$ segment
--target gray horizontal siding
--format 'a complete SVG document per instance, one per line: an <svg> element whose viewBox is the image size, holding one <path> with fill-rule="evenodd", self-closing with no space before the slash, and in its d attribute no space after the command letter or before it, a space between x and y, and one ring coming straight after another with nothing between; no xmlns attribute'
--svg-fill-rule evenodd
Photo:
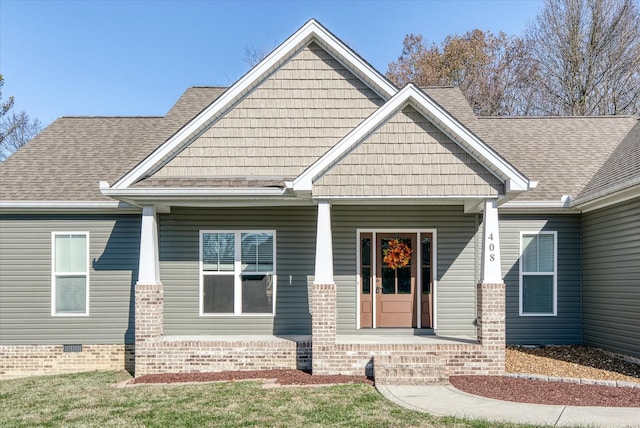
<svg viewBox="0 0 640 428"><path fill-rule="evenodd" d="M337 287L337 325L338 333L348 333L356 331L356 288L356 259L357 229L377 229L381 230L408 229L437 229L437 329L439 335L475 336L475 281L476 275L474 266L476 221L475 215L464 215L461 207L407 206L391 206L381 207L363 206L353 207L337 205L332 207L332 218L334 253L334 270Z"/></svg>
<svg viewBox="0 0 640 428"><path fill-rule="evenodd" d="M267 208L172 209L172 213L160 216L160 273L164 288L164 331L166 335L239 334L311 334L311 320L309 312L309 288L314 270L315 255L316 207ZM252 230L253 229L276 230L277 294L275 316L199 316L199 230Z"/></svg>
<svg viewBox="0 0 640 428"><path fill-rule="evenodd" d="M580 217L576 215L550 215L544 216L500 215L501 263L506 285L506 335L507 343L516 344L581 344L581 260ZM519 316L519 240L521 231L557 231L558 247L557 280L557 316Z"/></svg>
<svg viewBox="0 0 640 428"><path fill-rule="evenodd" d="M58 344L62 343L107 344L133 343L134 338L132 309L133 305L132 285L137 277L140 225L140 215L107 216L33 215L1 215L0 220L0 344ZM88 231L90 239L90 291L89 316L71 317L51 316L51 235L52 231Z"/></svg>
<svg viewBox="0 0 640 428"><path fill-rule="evenodd" d="M583 312L583 331L585 344L601 347L612 351L635 356L640 358L640 197L608 208L585 213L583 219L584 242L583 247L584 269Z"/></svg>

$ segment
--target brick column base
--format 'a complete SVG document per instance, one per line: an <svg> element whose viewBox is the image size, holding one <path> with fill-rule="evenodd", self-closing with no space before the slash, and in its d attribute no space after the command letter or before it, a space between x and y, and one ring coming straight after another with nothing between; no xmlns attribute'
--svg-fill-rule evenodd
<svg viewBox="0 0 640 428"><path fill-rule="evenodd" d="M336 284L312 284L311 306L312 324L312 373L316 375L331 374L330 360L335 352L336 322Z"/></svg>
<svg viewBox="0 0 640 428"><path fill-rule="evenodd" d="M158 372L155 361L155 342L163 336L163 288L162 284L141 284L139 283L135 285L135 377Z"/></svg>
<svg viewBox="0 0 640 428"><path fill-rule="evenodd" d="M505 327L505 283L479 283L477 290L477 337L487 358L492 361L491 366L486 368L503 375L505 368L505 346L506 342Z"/></svg>

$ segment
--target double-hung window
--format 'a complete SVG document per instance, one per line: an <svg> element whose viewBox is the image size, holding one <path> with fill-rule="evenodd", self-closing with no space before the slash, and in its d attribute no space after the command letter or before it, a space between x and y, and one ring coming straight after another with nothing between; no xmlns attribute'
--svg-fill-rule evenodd
<svg viewBox="0 0 640 428"><path fill-rule="evenodd" d="M520 315L545 316L552 316L557 314L557 231L542 231L540 232L521 232L520 283Z"/></svg>
<svg viewBox="0 0 640 428"><path fill-rule="evenodd" d="M80 316L89 314L89 274L88 270L89 252L89 232L52 232L52 315Z"/></svg>
<svg viewBox="0 0 640 428"><path fill-rule="evenodd" d="M200 231L200 311L201 315L218 315L273 314L275 302L275 231Z"/></svg>

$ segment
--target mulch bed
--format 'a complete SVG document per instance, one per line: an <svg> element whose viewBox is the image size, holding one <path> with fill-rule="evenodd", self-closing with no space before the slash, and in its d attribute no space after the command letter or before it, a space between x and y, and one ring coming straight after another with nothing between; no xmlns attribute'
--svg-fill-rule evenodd
<svg viewBox="0 0 640 428"><path fill-rule="evenodd" d="M286 385L314 385L359 383L363 383L373 385L373 380L363 376L327 375L320 375L312 376L310 372L299 370L262 370L258 371L239 371L217 372L195 373L177 373L155 374L142 376L133 380L133 384L172 383L200 382L253 380L276 379L277 384Z"/></svg>
<svg viewBox="0 0 640 428"><path fill-rule="evenodd" d="M450 383L455 387L468 393L506 401L521 402L538 404L584 406L631 407L640 407L640 388L632 388L557 382L551 382L518 378L497 376L456 376L450 378Z"/></svg>

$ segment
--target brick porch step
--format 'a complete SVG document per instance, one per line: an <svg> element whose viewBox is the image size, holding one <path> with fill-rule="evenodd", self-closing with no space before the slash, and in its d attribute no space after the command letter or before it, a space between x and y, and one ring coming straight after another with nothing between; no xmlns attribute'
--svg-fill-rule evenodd
<svg viewBox="0 0 640 428"><path fill-rule="evenodd" d="M395 385L412 385L448 382L448 372L445 359L433 354L428 354L417 356L395 355L379 355L374 357L374 375L376 384Z"/></svg>

